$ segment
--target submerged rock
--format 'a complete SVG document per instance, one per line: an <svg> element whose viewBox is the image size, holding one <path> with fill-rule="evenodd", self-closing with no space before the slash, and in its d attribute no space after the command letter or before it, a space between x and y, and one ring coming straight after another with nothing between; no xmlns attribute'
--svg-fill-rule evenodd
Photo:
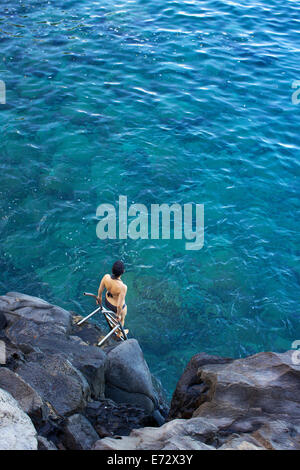
<svg viewBox="0 0 300 470"><path fill-rule="evenodd" d="M7 392L1 389L0 390L0 450L37 450L37 444L36 431L29 417L21 408L17 401Z"/></svg>

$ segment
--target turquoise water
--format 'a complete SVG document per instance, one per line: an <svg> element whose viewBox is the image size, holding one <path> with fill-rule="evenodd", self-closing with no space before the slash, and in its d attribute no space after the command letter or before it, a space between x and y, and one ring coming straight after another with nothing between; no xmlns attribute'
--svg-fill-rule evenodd
<svg viewBox="0 0 300 470"><path fill-rule="evenodd" d="M123 280L128 284L128 325L132 335L138 339L153 373L159 377L170 395L189 357L200 351L239 358L263 350L283 351L290 348L293 340L300 339L299 312L299 190L300 106L292 103L292 81L299 79L300 27L300 9L297 1L161 1L37 1L3 1L0 17L0 78L7 86L7 105L0 105L1 140L0 207L0 291L16 290L40 296L79 313L89 313L93 307L91 300L82 297L83 290L96 291L100 278L117 258L122 258L128 268ZM116 204L120 194L127 195L129 203L203 203L205 207L205 245L201 251L186 251L182 240L99 240L96 236L96 208L102 203Z"/></svg>

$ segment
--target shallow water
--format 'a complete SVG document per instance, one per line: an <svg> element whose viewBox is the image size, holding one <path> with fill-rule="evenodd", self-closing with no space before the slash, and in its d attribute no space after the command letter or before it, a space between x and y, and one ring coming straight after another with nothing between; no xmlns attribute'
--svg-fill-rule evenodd
<svg viewBox="0 0 300 470"><path fill-rule="evenodd" d="M158 376L170 395L189 357L200 351L237 358L264 350L282 351L291 347L291 342L300 338L299 314L300 254L298 229L299 203L299 128L300 106L292 103L292 81L299 79L300 9L297 1L136 1L31 1L27 4L16 1L4 1L0 16L0 78L7 86L7 105L0 105L1 138L0 211L0 291L16 290L41 296L79 313L89 313L93 307L91 300L82 297L83 290L96 291L100 277L107 272L115 259L122 258L128 267L124 279L128 286L128 326L141 345L152 372ZM205 203L205 245L201 251L186 251L182 240L99 240L96 236L96 208L103 202L116 205L120 193L128 196L128 203Z"/></svg>

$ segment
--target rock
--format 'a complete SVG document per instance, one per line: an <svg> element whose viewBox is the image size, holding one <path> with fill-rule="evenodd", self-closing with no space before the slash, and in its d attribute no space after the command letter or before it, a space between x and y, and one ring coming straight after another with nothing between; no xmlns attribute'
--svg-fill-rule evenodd
<svg viewBox="0 0 300 470"><path fill-rule="evenodd" d="M49 418L42 426L38 428L38 433L39 437L43 438L51 444L55 445L56 448L59 448L61 441L65 419L66 418L58 418L53 409L51 409L51 405L49 403L50 413Z"/></svg>
<svg viewBox="0 0 300 470"><path fill-rule="evenodd" d="M196 441L189 437L185 436L183 437L179 436L175 436L171 438L170 438L167 443L162 449L163 450L180 450L178 451L187 450L217 450L212 446L210 446L203 443L199 441Z"/></svg>
<svg viewBox="0 0 300 470"><path fill-rule="evenodd" d="M261 414L287 415L300 419L300 397L298 392L300 384L300 365L293 365L291 358L291 352L282 354L264 352L242 359L235 360L226 365L215 364L203 366L199 371L200 379L209 387L208 401L204 403L194 412L193 416L208 416L212 417L218 415L224 407L228 410L236 410L235 417L243 410L243 418L247 410L247 416L253 416L259 409Z"/></svg>
<svg viewBox="0 0 300 470"><path fill-rule="evenodd" d="M0 450L37 450L37 444L36 431L29 417L26 415L17 402L9 393L1 389L0 390Z"/></svg>
<svg viewBox="0 0 300 470"><path fill-rule="evenodd" d="M281 449L290 450L300 450L300 420L288 420L276 420L267 422L262 426L251 434L251 435L260 445L269 450L283 450Z"/></svg>
<svg viewBox="0 0 300 470"><path fill-rule="evenodd" d="M90 386L92 394L95 398L104 398L105 381L106 354L99 348L87 344L78 337L74 336L68 336L63 332L56 329L53 331L52 324L47 324L36 323L22 318L13 323L7 330L7 336L14 344L21 348L24 353L39 351L49 354L58 354L70 361L74 367L81 371L87 380Z"/></svg>
<svg viewBox="0 0 300 470"><path fill-rule="evenodd" d="M64 429L63 443L66 449L73 450L89 450L93 445L99 438L99 436L90 423L83 415L79 414L75 414L68 418L66 421Z"/></svg>
<svg viewBox="0 0 300 470"><path fill-rule="evenodd" d="M101 338L107 334L109 330L105 333L99 326L93 323L86 322L79 326L78 326L74 322L72 330L73 334L80 338L87 344L93 346L97 346L97 345ZM113 347L117 344L116 340L111 337L105 343L105 347ZM78 317L73 317L73 319L77 318L77 321L81 320L84 317L76 316ZM103 347L100 349L105 350Z"/></svg>
<svg viewBox="0 0 300 470"><path fill-rule="evenodd" d="M6 328L7 324L7 320L5 316L1 311L0 313L0 330L2 330Z"/></svg>
<svg viewBox="0 0 300 470"><path fill-rule="evenodd" d="M16 372L29 384L37 391L42 398L53 410L56 415L60 417L70 415L82 410L85 406L90 395L90 388L84 376L66 359L59 355L37 354L30 354L26 363L19 366Z"/></svg>
<svg viewBox="0 0 300 470"><path fill-rule="evenodd" d="M208 420L200 418L193 418L189 420L178 419L170 421L159 428L147 427L137 430L132 431L130 436L116 439L109 437L100 440L95 443L93 450L169 450L215 450L215 447L211 445L211 441L218 428Z"/></svg>
<svg viewBox="0 0 300 470"><path fill-rule="evenodd" d="M137 447L139 441L137 438L129 437L123 437L115 439L113 438L108 437L97 441L94 445L91 450L126 450L126 451L131 450L135 450L139 447Z"/></svg>
<svg viewBox="0 0 300 470"><path fill-rule="evenodd" d="M37 441L38 439L38 450L58 450L56 446L50 441L49 441L45 438L42 436L38 436Z"/></svg>
<svg viewBox="0 0 300 470"><path fill-rule="evenodd" d="M233 436L224 444L220 447L219 446L218 450L267 450L267 449L259 445L259 443L254 439L248 436L242 437L238 436L238 437Z"/></svg>
<svg viewBox="0 0 300 470"><path fill-rule="evenodd" d="M168 417L168 420L179 418L184 418L186 419L191 418L194 412L201 404L207 400L207 393L209 389L206 383L202 381L198 373L199 368L204 365L211 364L224 364L232 362L232 359L222 358L218 356L214 356L203 353L199 353L190 360L178 382L172 397L171 405Z"/></svg>
<svg viewBox="0 0 300 470"><path fill-rule="evenodd" d="M153 385L155 392L156 400L157 404L157 408L160 414L163 419L161 423L159 425L163 425L165 421L168 416L170 408L169 405L166 392L162 385L161 381L153 375L151 373L151 377Z"/></svg>
<svg viewBox="0 0 300 470"><path fill-rule="evenodd" d="M0 368L0 388L10 393L13 397L19 404L25 413L29 415L35 425L39 425L46 420L47 416L47 410L41 398L33 388L29 385L17 374L5 368Z"/></svg>
<svg viewBox="0 0 300 470"><path fill-rule="evenodd" d="M103 332L95 325L87 323L79 327L71 323L71 314L38 298L18 293L9 293L0 297L0 344L5 346L5 360L0 368L0 447L52 449L102 449L119 450L123 449L178 450L223 450L300 449L300 365L293 364L291 351L283 354L261 353L242 359L222 358L201 353L193 357L179 381L173 396L167 423L162 424L168 409L161 384L151 375L138 343L134 338L124 342L110 341L101 349L94 346ZM32 418L39 435L38 440L31 421L24 411Z"/></svg>
<svg viewBox="0 0 300 470"><path fill-rule="evenodd" d="M2 336L0 344L5 351L5 355L3 363L5 364L5 366L13 370L17 367L18 363L23 361L25 360L24 355L20 349L16 346L5 336Z"/></svg>
<svg viewBox="0 0 300 470"><path fill-rule="evenodd" d="M109 399L98 401L94 401L88 404L85 410L85 414L95 429L98 433L100 437L118 435L127 436L133 429L137 429L146 426L153 426L157 425L152 416L146 414L143 408L127 404L119 404Z"/></svg>
<svg viewBox="0 0 300 470"><path fill-rule="evenodd" d="M66 333L70 331L72 323L72 317L71 313L59 307L54 306L43 300L38 298L16 292L10 292L5 295L0 297L0 310L10 321L14 321L19 317L34 321L36 323L50 323L55 328L62 328Z"/></svg>
<svg viewBox="0 0 300 470"><path fill-rule="evenodd" d="M197 389L199 397L193 397L192 404L201 403L193 413L193 417L202 417L217 425L218 430L215 435L215 444L218 448L223 445L230 435L249 433L263 448L290 449L300 449L299 429L300 421L300 366L292 363L292 350L283 354L264 352L242 359L232 360L226 363L214 363L203 365L198 369L196 382L202 387Z"/></svg>
<svg viewBox="0 0 300 470"><path fill-rule="evenodd" d="M2 365L6 364L7 360L6 355L6 343L2 340L0 340L0 365Z"/></svg>
<svg viewBox="0 0 300 470"><path fill-rule="evenodd" d="M109 352L107 358L107 366L105 376L106 383L105 392L105 396L111 399L117 403L128 403L143 408L147 414L151 414L154 410L156 406L156 400L155 393L150 372L138 342L134 339L130 339L121 343Z"/></svg>

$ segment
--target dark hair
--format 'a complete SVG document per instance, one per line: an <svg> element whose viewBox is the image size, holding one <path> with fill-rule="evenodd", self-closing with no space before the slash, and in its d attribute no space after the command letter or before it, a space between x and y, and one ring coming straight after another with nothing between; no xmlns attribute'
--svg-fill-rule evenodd
<svg viewBox="0 0 300 470"><path fill-rule="evenodd" d="M118 277L123 274L125 269L124 270L124 265L122 261L119 260L115 262L112 267L112 274L116 277Z"/></svg>

